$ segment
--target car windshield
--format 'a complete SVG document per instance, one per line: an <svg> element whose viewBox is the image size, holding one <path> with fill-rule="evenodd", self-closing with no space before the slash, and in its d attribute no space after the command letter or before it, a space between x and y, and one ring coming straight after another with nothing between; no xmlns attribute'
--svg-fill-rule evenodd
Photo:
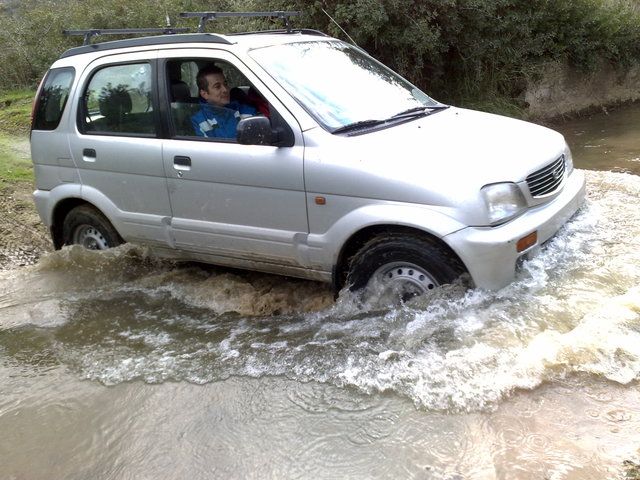
<svg viewBox="0 0 640 480"><path fill-rule="evenodd" d="M251 53L252 57L321 124L331 132L360 122L383 121L408 110L439 105L435 101L395 73L359 49L340 41L311 41L278 45L254 49Z"/></svg>

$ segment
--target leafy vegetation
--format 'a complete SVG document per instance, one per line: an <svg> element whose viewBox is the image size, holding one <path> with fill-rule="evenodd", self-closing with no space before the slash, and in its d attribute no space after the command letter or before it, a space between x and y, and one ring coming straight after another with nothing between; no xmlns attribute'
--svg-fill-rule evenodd
<svg viewBox="0 0 640 480"><path fill-rule="evenodd" d="M632 3L597 0L438 0L419 2L360 0L354 3L334 2L333 14L336 20L362 46L437 96L464 100L501 98L518 99L530 78L535 77L542 63L553 60L564 61L579 69L590 70L603 61L616 65L626 65L640 58L640 16ZM327 25L326 29L336 35L340 33L335 26Z"/></svg>
<svg viewBox="0 0 640 480"><path fill-rule="evenodd" d="M621 67L640 61L640 0L374 0L225 0L215 1L193 0L103 0L99 2L86 2L82 0L24 0L0 8L0 43L5 46L0 53L0 90L24 86L34 87L47 68L65 49L79 44L81 39L62 36L63 29L165 26L167 18L175 25L195 27L197 21L178 18L181 11L240 10L302 10L303 17L295 20L296 25L318 29L338 37L347 38L343 30L359 45L440 100L518 114L526 107L521 98L528 81L538 75L542 64L549 61L565 62L585 71L595 69L604 62ZM208 26L209 31L231 32L273 27L273 21L253 19L217 20Z"/></svg>

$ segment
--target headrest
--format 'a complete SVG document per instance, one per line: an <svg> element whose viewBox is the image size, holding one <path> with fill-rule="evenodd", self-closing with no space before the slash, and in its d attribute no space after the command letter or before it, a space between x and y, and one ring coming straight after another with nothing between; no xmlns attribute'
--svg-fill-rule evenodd
<svg viewBox="0 0 640 480"><path fill-rule="evenodd" d="M191 100L191 94L190 89L187 83L182 81L176 81L171 84L171 88L172 100L176 102L187 102Z"/></svg>
<svg viewBox="0 0 640 480"><path fill-rule="evenodd" d="M104 117L109 118L116 119L121 117L125 114L130 113L132 108L132 102L131 97L124 86L120 85L116 87L111 87L109 84L107 87L103 87L99 97L99 106L100 112Z"/></svg>

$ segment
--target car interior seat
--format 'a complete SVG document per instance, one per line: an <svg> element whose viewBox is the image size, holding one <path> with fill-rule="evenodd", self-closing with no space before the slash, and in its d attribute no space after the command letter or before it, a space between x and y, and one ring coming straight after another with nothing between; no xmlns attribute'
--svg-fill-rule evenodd
<svg viewBox="0 0 640 480"><path fill-rule="evenodd" d="M104 130L109 131L114 131L119 132L124 130L125 119L132 109L132 100L130 94L124 88L118 87L113 88L104 88L99 97L99 110L105 121L104 126Z"/></svg>

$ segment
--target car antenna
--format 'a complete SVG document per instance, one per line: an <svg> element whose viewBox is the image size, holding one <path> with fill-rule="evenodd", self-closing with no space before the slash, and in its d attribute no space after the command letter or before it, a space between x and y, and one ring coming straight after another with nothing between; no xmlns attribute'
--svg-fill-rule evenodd
<svg viewBox="0 0 640 480"><path fill-rule="evenodd" d="M205 33L205 25L208 20L213 20L224 17L273 17L283 19L287 33L292 33L292 28L289 21L289 17L301 15L299 11L273 11L269 12L184 12L180 13L180 17L187 18L199 18L198 33Z"/></svg>
<svg viewBox="0 0 640 480"><path fill-rule="evenodd" d="M321 7L321 9L326 16L345 34L352 44L359 48L361 48L353 39L340 25L325 9Z"/></svg>

